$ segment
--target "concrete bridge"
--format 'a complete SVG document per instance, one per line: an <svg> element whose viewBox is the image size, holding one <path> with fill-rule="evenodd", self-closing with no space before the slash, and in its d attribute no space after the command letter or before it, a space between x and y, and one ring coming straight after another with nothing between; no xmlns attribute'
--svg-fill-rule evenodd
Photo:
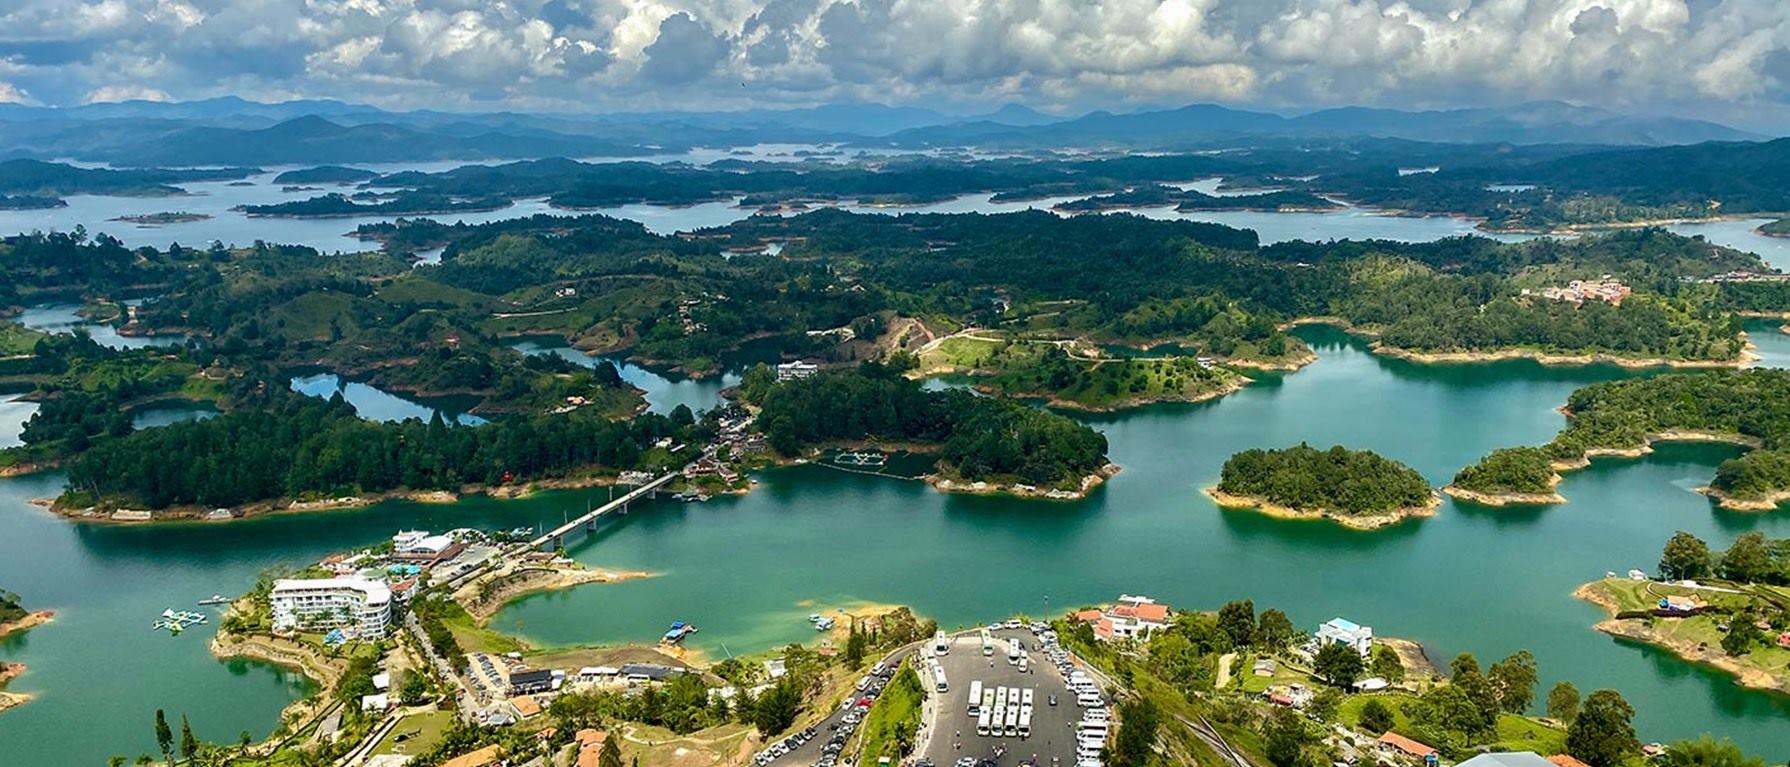
<svg viewBox="0 0 1790 767"><path fill-rule="evenodd" d="M610 512L619 511L625 512L628 504L644 497L656 496L656 491L679 476L679 472L670 472L654 479L605 504L561 525L530 542L527 548L538 551L550 551L563 547L570 539L593 530L599 519Z"/></svg>

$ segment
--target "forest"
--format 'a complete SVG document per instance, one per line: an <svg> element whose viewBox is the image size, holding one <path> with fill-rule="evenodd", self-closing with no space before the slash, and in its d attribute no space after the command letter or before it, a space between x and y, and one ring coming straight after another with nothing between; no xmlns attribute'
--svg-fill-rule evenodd
<svg viewBox="0 0 1790 767"><path fill-rule="evenodd" d="M1252 449L1233 454L1222 466L1219 492L1302 511L1323 511L1348 515L1379 514L1431 504L1432 492L1428 482L1412 468L1369 451L1334 446L1324 451L1302 443L1293 447L1275 450Z"/></svg>
<svg viewBox="0 0 1790 767"><path fill-rule="evenodd" d="M743 397L761 408L757 421L772 448L787 456L799 455L804 449L832 442L871 440L938 444L941 469L969 481L1013 479L1038 486L1075 485L1107 464L1105 436L1067 417L1004 399L980 397L961 390L927 391L917 382L903 377L898 369L873 362L853 368L780 383L762 365L750 372L740 386Z"/></svg>
<svg viewBox="0 0 1790 767"><path fill-rule="evenodd" d="M1536 451L1550 461L1576 462L1593 450L1635 450L1661 435L1682 432L1716 435L1757 445L1755 449L1720 464L1711 487L1729 497L1745 500L1765 499L1790 488L1790 397L1790 371L1778 369L1747 369L1741 370L1676 373L1595 384L1573 391L1564 407L1569 416L1568 425L1546 445L1533 452L1498 451L1460 473L1472 483L1461 487L1490 492L1532 492L1538 472Z"/></svg>

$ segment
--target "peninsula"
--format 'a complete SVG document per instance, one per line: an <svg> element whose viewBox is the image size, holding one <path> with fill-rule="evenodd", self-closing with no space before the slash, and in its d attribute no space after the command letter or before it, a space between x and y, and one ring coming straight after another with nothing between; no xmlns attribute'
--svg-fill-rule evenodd
<svg viewBox="0 0 1790 767"><path fill-rule="evenodd" d="M1253 509L1274 516L1302 519L1324 519L1357 529L1377 529L1414 517L1433 516L1441 501L1421 475L1408 466L1369 451L1355 451L1339 446L1321 450L1303 444L1280 450L1251 449L1232 455L1224 464L1219 484L1205 490L1221 507Z"/></svg>

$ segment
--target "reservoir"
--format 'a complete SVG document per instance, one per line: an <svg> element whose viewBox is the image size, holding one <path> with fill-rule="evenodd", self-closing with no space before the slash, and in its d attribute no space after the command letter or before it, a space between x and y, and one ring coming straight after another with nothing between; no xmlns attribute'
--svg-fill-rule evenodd
<svg viewBox="0 0 1790 767"><path fill-rule="evenodd" d="M1560 486L1568 505L1498 510L1446 503L1437 516L1372 533L1217 509L1201 492L1234 450L1306 443L1372 449L1410 464L1436 485L1492 448L1546 441L1563 423L1555 409L1576 386L1633 374L1614 367L1551 368L1528 362L1428 366L1374 357L1361 342L1329 328L1299 328L1320 360L1295 374L1266 374L1240 393L1204 404L1155 406L1087 419L1106 433L1123 472L1083 502L1043 502L940 494L917 482L855 475L811 465L764 471L751 494L684 505L667 500L642 504L571 550L581 562L656 572L658 577L529 597L501 612L493 624L542 645L654 641L674 619L703 626L690 643L713 659L813 638L807 614L859 602L909 604L947 626L969 625L1023 611L1041 615L1134 592L1187 609L1211 609L1239 597L1284 610L1305 630L1339 615L1424 643L1437 663L1470 651L1484 664L1524 648L1537 656L1544 686L1568 677L1583 691L1617 688L1634 704L1642 740L1670 740L1707 731L1767 756L1790 752L1790 698L1736 687L1727 676L1597 634L1598 609L1569 596L1575 586L1612 570L1652 569L1671 531L1688 530L1721 549L1743 531L1790 537L1790 514L1726 513L1694 491L1734 449L1709 445L1664 446L1642 461L1599 461ZM0 644L0 658L31 668L10 688L38 699L0 715L0 741L20 764L77 767L154 750L153 710L188 716L202 738L226 741L272 731L280 707L309 688L299 677L258 664L217 662L206 651L207 630L174 637L148 627L162 608L191 609L203 597L244 592L266 567L300 565L340 549L378 542L401 528L508 527L554 523L606 491L562 491L507 502L475 497L451 506L393 502L362 510L148 527L75 525L27 503L59 491L59 474L0 479L0 586L22 594L28 606L59 610L58 621ZM1748 326L1769 363L1790 359L1790 338L1758 322ZM71 721L83 722L83 738L54 737ZM0 426L19 420L0 402Z"/></svg>

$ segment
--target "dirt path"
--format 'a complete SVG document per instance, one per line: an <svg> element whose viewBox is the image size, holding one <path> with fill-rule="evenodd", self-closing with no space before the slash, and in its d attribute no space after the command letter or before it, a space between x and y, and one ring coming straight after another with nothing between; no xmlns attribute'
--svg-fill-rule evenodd
<svg viewBox="0 0 1790 767"><path fill-rule="evenodd" d="M1231 668L1237 657L1237 652L1231 652L1222 655L1218 660L1217 677L1215 684L1215 689L1221 690L1225 689L1231 678Z"/></svg>

